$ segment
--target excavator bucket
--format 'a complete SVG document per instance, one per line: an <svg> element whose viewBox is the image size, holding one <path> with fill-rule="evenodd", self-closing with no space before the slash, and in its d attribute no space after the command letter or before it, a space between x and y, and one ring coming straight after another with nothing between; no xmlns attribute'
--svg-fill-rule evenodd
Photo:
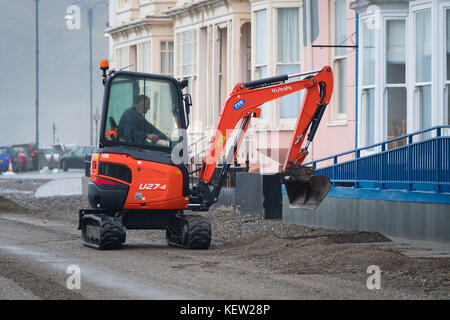
<svg viewBox="0 0 450 320"><path fill-rule="evenodd" d="M311 167L304 167L300 166L298 167L292 167L287 170L283 177L283 181L285 185L291 208L297 208L311 210L317 209L323 199L328 193L330 190L332 185L328 177L324 176L314 176L314 169Z"/></svg>

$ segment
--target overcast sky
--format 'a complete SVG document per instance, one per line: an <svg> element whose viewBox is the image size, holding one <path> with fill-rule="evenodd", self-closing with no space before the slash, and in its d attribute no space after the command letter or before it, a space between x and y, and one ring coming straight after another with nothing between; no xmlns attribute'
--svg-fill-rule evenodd
<svg viewBox="0 0 450 320"><path fill-rule="evenodd" d="M89 145L89 30L87 22L87 10L81 5L81 30L68 30L64 19L67 7L77 1L67 0L39 0L39 7L39 117L39 139L40 145L52 143L52 123L56 123L56 135L60 143ZM35 0L0 0L0 84L0 145L35 142L36 83L35 34ZM97 107L101 111L103 88L99 66L101 59L109 57L109 40L103 35L107 22L107 7L101 4L96 7L94 14L93 50L94 114ZM93 5L97 0L82 0L88 5Z"/></svg>

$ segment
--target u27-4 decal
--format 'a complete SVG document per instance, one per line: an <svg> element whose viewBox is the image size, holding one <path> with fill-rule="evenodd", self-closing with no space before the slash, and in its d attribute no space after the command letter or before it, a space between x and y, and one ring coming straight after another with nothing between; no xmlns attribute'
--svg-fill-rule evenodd
<svg viewBox="0 0 450 320"><path fill-rule="evenodd" d="M166 184L148 184L144 183L146 184L140 184L139 189L142 190L165 190L166 188Z"/></svg>

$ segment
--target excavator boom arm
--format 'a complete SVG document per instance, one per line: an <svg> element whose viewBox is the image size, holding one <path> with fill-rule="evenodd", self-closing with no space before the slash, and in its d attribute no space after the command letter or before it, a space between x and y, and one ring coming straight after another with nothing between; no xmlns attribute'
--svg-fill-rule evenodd
<svg viewBox="0 0 450 320"><path fill-rule="evenodd" d="M291 168L299 166L304 160L307 154L307 148L312 140L325 109L331 98L333 87L333 74L331 68L327 66L320 70L296 75L285 75L237 84L226 101L220 113L215 133L211 139L207 155L204 159L199 177L199 186L204 198L207 194L211 199L206 202L215 202L227 171L236 156L238 149L252 117L260 118L261 112L261 106L265 103L305 89L307 90L291 140L290 149L283 168L283 174ZM232 133L239 122L241 122L240 130L228 155L222 171L211 196L207 187L210 183L212 175ZM308 75L305 79L285 83L288 79ZM198 200L194 189L194 202L203 201L202 196ZM306 147L302 148L305 137L308 141Z"/></svg>
<svg viewBox="0 0 450 320"><path fill-rule="evenodd" d="M255 117L259 117L262 109L258 108L265 103L299 91L303 89L307 89L307 93L302 106L291 140L290 149L284 165L284 170L288 167L294 164L301 164L304 158L300 151L308 129L311 122L319 106L326 106L330 101L333 88L333 75L330 67L325 67L314 76L308 79L274 85L255 89L246 87L245 83L240 83L236 85L232 93L225 103L220 114L216 131L210 142L209 150L203 163L202 169L200 173L200 180L208 184L231 134L238 122L245 118ZM321 86L324 86L322 96L320 91ZM248 128L248 122L244 129ZM285 76L286 80L290 76ZM240 147L238 145L235 151Z"/></svg>

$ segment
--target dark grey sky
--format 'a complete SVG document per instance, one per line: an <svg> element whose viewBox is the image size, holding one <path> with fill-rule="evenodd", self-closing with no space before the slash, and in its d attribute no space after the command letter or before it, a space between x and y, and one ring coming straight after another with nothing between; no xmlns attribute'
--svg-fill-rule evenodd
<svg viewBox="0 0 450 320"><path fill-rule="evenodd" d="M39 0L39 41L40 53L39 74L40 78L39 103L39 139L41 145L52 143L52 123L56 123L56 136L61 143L89 144L89 31L87 21L87 10L81 5L81 30L68 30L64 18L67 6L77 1L67 0ZM0 145L35 142L35 102L36 98L35 87L35 73L36 69L35 56L35 0L0 0ZM99 4L94 12L93 51L94 113L97 107L101 111L103 88L99 66L101 59L109 57L109 40L104 35L108 17L106 5ZM97 0L82 0L88 5L93 5Z"/></svg>

